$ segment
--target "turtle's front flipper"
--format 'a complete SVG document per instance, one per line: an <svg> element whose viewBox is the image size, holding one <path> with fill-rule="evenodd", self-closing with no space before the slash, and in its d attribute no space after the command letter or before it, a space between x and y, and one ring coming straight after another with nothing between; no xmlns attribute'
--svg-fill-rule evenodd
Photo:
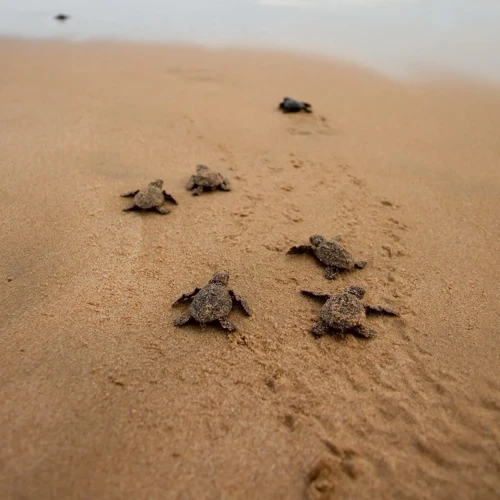
<svg viewBox="0 0 500 500"><path fill-rule="evenodd" d="M168 214L170 213L170 209L168 209L165 205L161 205L163 206L156 207L157 212L159 212L161 214Z"/></svg>
<svg viewBox="0 0 500 500"><path fill-rule="evenodd" d="M301 290L301 293L309 297L323 300L327 300L330 298L330 294L321 292L316 292L309 290Z"/></svg>
<svg viewBox="0 0 500 500"><path fill-rule="evenodd" d="M186 185L186 189L188 190L192 190L195 186L196 184L195 179L195 175L191 176Z"/></svg>
<svg viewBox="0 0 500 500"><path fill-rule="evenodd" d="M379 314L395 316L399 316L399 312L387 307L370 305L365 304L364 306L365 308L366 314Z"/></svg>
<svg viewBox="0 0 500 500"><path fill-rule="evenodd" d="M321 321L317 323L312 327L311 332L314 336L316 338L318 338L328 333L329 328L327 324Z"/></svg>
<svg viewBox="0 0 500 500"><path fill-rule="evenodd" d="M236 330L236 326L231 322L224 318L219 320L220 326L224 329L230 332L234 331Z"/></svg>
<svg viewBox="0 0 500 500"><path fill-rule="evenodd" d="M225 180L223 180L223 181L220 185L220 189L224 191L230 191L231 189L231 187L229 181Z"/></svg>
<svg viewBox="0 0 500 500"><path fill-rule="evenodd" d="M325 278L329 280L334 280L338 278L339 274L339 272L337 268L333 267L327 267L324 274Z"/></svg>
<svg viewBox="0 0 500 500"><path fill-rule="evenodd" d="M163 189L163 194L166 201L169 201L176 205L178 204L176 200L169 194L164 190Z"/></svg>
<svg viewBox="0 0 500 500"><path fill-rule="evenodd" d="M174 320L174 325L177 326L182 326L188 324L192 320L191 316L187 315L185 315L179 317Z"/></svg>
<svg viewBox="0 0 500 500"><path fill-rule="evenodd" d="M201 289L200 288L196 288L191 292L187 293L180 296L172 305L175 305L192 297L196 295Z"/></svg>
<svg viewBox="0 0 500 500"><path fill-rule="evenodd" d="M235 302L240 305L247 315L249 316L253 313L252 312L251 308L247 301L237 294L232 290L229 291L229 292L233 300L233 302Z"/></svg>
<svg viewBox="0 0 500 500"><path fill-rule="evenodd" d="M302 102L304 111L308 113L312 113L311 104L304 102Z"/></svg>
<svg viewBox="0 0 500 500"><path fill-rule="evenodd" d="M376 336L376 331L372 329L370 329L362 325L357 325L359 326L352 328L352 333L358 336L365 338L372 338Z"/></svg>
<svg viewBox="0 0 500 500"><path fill-rule="evenodd" d="M122 194L119 196L124 197L132 197L136 195L139 191L138 189L136 190L130 191Z"/></svg>
<svg viewBox="0 0 500 500"><path fill-rule="evenodd" d="M367 263L366 261L359 261L354 264L354 266L358 269L364 269L362 268L366 267Z"/></svg>
<svg viewBox="0 0 500 500"><path fill-rule="evenodd" d="M307 253L312 254L313 250L312 246L308 245L297 245L299 246L294 246L289 249L287 253L288 254L302 254Z"/></svg>
<svg viewBox="0 0 500 500"><path fill-rule="evenodd" d="M203 186L198 186L195 188L194 189L192 194L195 196L198 196L202 194L204 191L204 190Z"/></svg>

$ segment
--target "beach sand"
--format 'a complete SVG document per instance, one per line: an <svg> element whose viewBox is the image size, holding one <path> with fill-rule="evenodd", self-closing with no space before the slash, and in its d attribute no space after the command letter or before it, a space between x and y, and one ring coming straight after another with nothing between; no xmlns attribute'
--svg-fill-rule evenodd
<svg viewBox="0 0 500 500"><path fill-rule="evenodd" d="M279 53L106 43L41 43L5 40L0 42L0 498L5 499L303 499L492 499L500 496L500 270L500 90L482 83L444 76L427 81L398 82L368 70L337 61ZM366 286L366 300L400 309L401 318L378 317L368 320L379 336L369 342L352 336L315 338L309 333L322 305L299 294L301 287L334 293L351 284ZM216 269L228 269L231 284L255 309L250 319L234 309L230 317L239 329L230 335L212 327L173 327L173 319L185 310L170 304L181 294L205 284ZM315 232L330 237L340 234L356 258L367 260L369 265L328 282L312 257L285 255L289 246L305 243ZM122 212L128 201L118 196L159 177L179 203L169 215ZM184 185L198 163L206 163L229 178L234 190L192 197ZM282 115L275 107L285 95L312 102L314 114Z"/></svg>

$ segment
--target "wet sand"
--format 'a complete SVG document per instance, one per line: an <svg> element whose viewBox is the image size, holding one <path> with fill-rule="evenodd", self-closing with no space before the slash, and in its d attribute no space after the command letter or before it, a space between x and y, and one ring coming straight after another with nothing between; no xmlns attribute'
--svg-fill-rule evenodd
<svg viewBox="0 0 500 500"><path fill-rule="evenodd" d="M223 498L490 499L500 495L500 312L499 305L500 259L500 89L441 76L429 83L402 83L342 62L287 54L146 45L35 43L5 40L0 42L0 141L2 182L0 192L0 497L7 499ZM367 287L367 301L400 309L402 317L369 319L378 337L368 342L355 337L314 339L309 331L322 305L299 295L301 287L334 293L353 283ZM205 283L218 268L231 272L230 285L250 302L255 312L249 319L236 310L230 316L239 329L230 335L215 328L173 327L173 319L184 311L170 305L179 295ZM355 257L369 261L367 267L327 282L319 265L309 256L287 256L285 250L315 234L340 235ZM126 213L120 194L160 177L179 204L169 215ZM212 166L230 179L234 190L194 197L183 187L199 162ZM274 108L285 94L312 102L313 115L281 115Z"/></svg>

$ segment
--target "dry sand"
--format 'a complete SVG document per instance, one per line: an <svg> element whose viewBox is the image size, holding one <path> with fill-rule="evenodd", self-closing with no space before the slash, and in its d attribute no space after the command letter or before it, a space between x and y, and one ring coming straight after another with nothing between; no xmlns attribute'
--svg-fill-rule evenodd
<svg viewBox="0 0 500 500"><path fill-rule="evenodd" d="M344 63L281 54L90 43L80 45L3 40L0 44L0 205L0 498L5 499L247 499L494 499L500 495L499 259L500 223L500 90L477 83L444 79L431 83L401 83ZM303 287L333 292L355 282L367 286L367 300L400 308L401 318L375 318L369 322L380 333L375 340L314 338L308 333L321 306L297 293ZM214 328L174 328L171 320L183 310L169 306L178 295L204 283L220 267L231 271L231 285L253 305L254 316L231 313L239 331L228 335ZM311 257L284 255L289 245L303 243L312 234L343 235L347 247L370 264L331 283ZM169 216L121 212L128 202L117 195L159 177L180 203ZM231 178L234 190L194 198L183 186L199 162L213 166ZM281 115L274 108L284 94L313 102L315 115Z"/></svg>

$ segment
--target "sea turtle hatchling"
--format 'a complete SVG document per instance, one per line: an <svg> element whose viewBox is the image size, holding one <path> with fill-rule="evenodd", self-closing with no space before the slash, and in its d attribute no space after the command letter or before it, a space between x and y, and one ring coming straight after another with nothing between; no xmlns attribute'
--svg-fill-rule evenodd
<svg viewBox="0 0 500 500"><path fill-rule="evenodd" d="M229 181L220 174L212 171L205 165L197 165L195 175L191 176L186 186L186 190L192 190L194 195L200 195L205 191L213 191L217 189L224 191L230 191L231 187Z"/></svg>
<svg viewBox="0 0 500 500"><path fill-rule="evenodd" d="M320 312L320 320L311 328L311 332L317 339L330 331L339 334L350 332L365 338L370 338L376 335L375 330L364 327L364 323L368 314L381 314L395 316L399 316L399 313L387 307L370 305L365 304L361 301L365 294L365 290L361 286L355 285L349 287L337 294L320 293L308 290L301 290L303 294L317 299L326 300Z"/></svg>
<svg viewBox="0 0 500 500"><path fill-rule="evenodd" d="M195 288L192 292L184 294L175 301L173 305L192 298L192 301L188 309L188 313L175 319L174 324L177 326L185 325L190 322L194 321L204 326L209 323L218 322L222 328L231 332L236 330L236 326L227 319L235 303L239 304L245 313L250 316L252 313L251 309L247 301L238 295L232 290L227 290L227 286L229 279L229 273L226 271L217 271L210 280L207 285L202 288Z"/></svg>
<svg viewBox="0 0 500 500"><path fill-rule="evenodd" d="M308 103L300 101L287 97L286 96L279 105L279 109L284 113L294 113L298 112L303 111L307 113L312 113L311 105Z"/></svg>
<svg viewBox="0 0 500 500"><path fill-rule="evenodd" d="M178 204L175 199L163 189L163 180L157 178L157 180L150 182L146 189L136 190L121 194L122 197L134 197L133 204L123 209L124 211L139 210L155 210L162 214L167 214L171 211L166 207L166 202L168 201L176 205Z"/></svg>
<svg viewBox="0 0 500 500"><path fill-rule="evenodd" d="M308 253L316 257L320 262L326 266L325 277L330 280L336 279L340 272L351 270L354 268L362 269L367 265L367 261L355 261L351 254L347 251L341 243L341 237L337 236L328 242L323 236L317 235L310 236L310 245L303 245L295 246L289 249L288 254L301 254Z"/></svg>

